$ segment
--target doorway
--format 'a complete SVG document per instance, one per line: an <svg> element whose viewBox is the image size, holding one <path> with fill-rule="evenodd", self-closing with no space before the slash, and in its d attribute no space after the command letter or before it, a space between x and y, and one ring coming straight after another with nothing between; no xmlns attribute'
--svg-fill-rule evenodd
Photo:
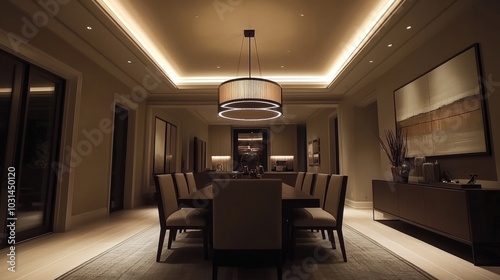
<svg viewBox="0 0 500 280"><path fill-rule="evenodd" d="M110 212L121 210L124 208L125 178L126 174L126 161L127 141L128 123L129 113L127 109L118 105L115 105L113 142L112 159L112 169L110 191L110 199L109 208Z"/></svg>
<svg viewBox="0 0 500 280"><path fill-rule="evenodd" d="M233 129L233 158L235 161L233 165L233 170L237 171L254 170L261 164L264 170L268 170L268 153L267 149L268 145L268 128L250 128L248 129Z"/></svg>
<svg viewBox="0 0 500 280"><path fill-rule="evenodd" d="M6 227L7 223L15 227L15 243L51 232L53 227L54 205L54 200L57 184L57 170L51 167L53 162L58 162L59 156L63 99L65 84L64 79L6 53L0 52L0 167L1 171L0 206L0 225L3 229L0 238L1 247L7 246L7 236L12 236L12 231Z"/></svg>

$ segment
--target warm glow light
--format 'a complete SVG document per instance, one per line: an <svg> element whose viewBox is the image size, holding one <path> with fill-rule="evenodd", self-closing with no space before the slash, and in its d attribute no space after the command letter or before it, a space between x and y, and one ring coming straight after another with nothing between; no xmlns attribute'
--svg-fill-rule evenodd
<svg viewBox="0 0 500 280"><path fill-rule="evenodd" d="M169 61L170 58L166 58L154 42L153 38L148 37L146 32L132 15L127 10L124 6L123 1L107 0L96 0L97 3L122 26L135 42L139 44L144 51L152 58L174 84L178 83L180 77L171 65Z"/></svg>
<svg viewBox="0 0 500 280"><path fill-rule="evenodd" d="M346 46L348 46L340 57L332 66L329 71L328 76L332 84L345 67L346 68L348 64L367 42L376 32L379 28L398 6L401 0L388 0L381 3L373 12L371 17L368 17L366 22L362 24L358 33L354 36L352 41Z"/></svg>
<svg viewBox="0 0 500 280"><path fill-rule="evenodd" d="M228 119L242 121L247 121L270 120L278 117L282 115L281 107L282 103L282 89L280 85L274 82L268 80L256 78L240 78L230 80L223 83L219 86L219 116Z"/></svg>
<svg viewBox="0 0 500 280"><path fill-rule="evenodd" d="M209 76L179 76L178 72L174 69L171 62L173 59L164 55L154 43L154 38L150 38L137 20L126 9L122 1L110 0L95 0L108 14L118 22L131 37L156 63L162 70L167 77L179 88L187 88L194 85L216 85L231 78L232 77ZM359 30L346 45L344 52L334 61L328 71L325 75L315 76L266 76L265 78L281 84L300 84L327 87L333 83L338 76L347 66L350 62L395 10L403 0L387 0L381 2L373 11L364 23L360 24Z"/></svg>

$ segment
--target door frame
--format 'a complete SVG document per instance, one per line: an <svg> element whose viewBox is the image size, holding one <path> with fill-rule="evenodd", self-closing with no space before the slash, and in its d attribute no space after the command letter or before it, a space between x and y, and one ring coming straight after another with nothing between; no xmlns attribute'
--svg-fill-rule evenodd
<svg viewBox="0 0 500 280"><path fill-rule="evenodd" d="M137 153L136 154L135 144L137 141L136 127L138 114L137 115L138 104L133 102L129 99L117 93L114 93L114 100L111 107L113 119L113 128L115 123L115 107L118 106L128 110L127 139L127 146L126 150L127 158L125 166L125 182L124 186L123 209L131 209L137 206L138 202L133 200L137 193L139 196L141 190L137 188L136 178L137 178L136 174L134 173ZM110 151L109 160L110 164L109 169L108 192L107 203L107 207L108 215L110 212L111 184L112 180L112 170L113 146L113 139L110 143ZM114 128L111 131L111 138L114 139Z"/></svg>
<svg viewBox="0 0 500 280"><path fill-rule="evenodd" d="M60 145L58 166L59 170L57 179L56 194L54 203L53 232L63 232L67 231L71 228L73 188L74 178L74 163L72 162L71 147L77 146L78 133L77 129L79 121L80 108L76 105L80 103L83 77L82 73L53 57L28 44L21 44L14 50L6 33L0 31L0 48L5 51L17 57L46 70L66 80L62 119Z"/></svg>

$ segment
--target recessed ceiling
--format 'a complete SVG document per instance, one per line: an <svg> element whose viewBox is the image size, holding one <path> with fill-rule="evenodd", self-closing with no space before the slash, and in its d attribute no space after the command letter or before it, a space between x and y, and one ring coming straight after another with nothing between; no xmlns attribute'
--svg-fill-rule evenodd
<svg viewBox="0 0 500 280"><path fill-rule="evenodd" d="M260 65L252 64L252 76L259 76L279 82L283 85L284 117L278 120L282 123L303 123L324 110L334 111L344 97L358 91L373 91L372 82L389 70L444 27L456 15L465 11L469 2L456 0L422 1L396 0L392 1L372 0L317 0L313 1L293 0L218 0L212 1L192 0L188 1L158 0L80 0L63 3L47 27L130 88L132 96L140 86L148 90L147 103L152 106L178 110L198 116L209 124L231 124L217 116L217 86L222 81L248 75L247 46L243 44L243 29L254 29ZM29 15L43 8L35 1L8 1ZM252 61L257 62L254 51Z"/></svg>
<svg viewBox="0 0 500 280"><path fill-rule="evenodd" d="M171 1L97 0L101 6L157 64L178 88L188 89L198 85L215 86L226 80L247 75L248 63L248 49L244 43L243 29L252 29L256 31L256 48L252 54L254 62L251 66L256 74L277 82L284 86L320 87L326 88L398 6L401 1L391 0L365 0L343 1L319 0L311 3L300 0L276 1L263 0L245 1Z"/></svg>

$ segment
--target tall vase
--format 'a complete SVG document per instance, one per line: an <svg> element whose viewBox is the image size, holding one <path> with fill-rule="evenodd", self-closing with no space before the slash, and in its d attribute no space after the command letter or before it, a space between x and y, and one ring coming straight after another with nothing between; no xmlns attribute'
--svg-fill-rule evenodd
<svg viewBox="0 0 500 280"><path fill-rule="evenodd" d="M407 183L409 178L409 166L405 163L401 166L396 166L398 167L392 166L391 169L394 183L395 182L402 182Z"/></svg>
<svg viewBox="0 0 500 280"><path fill-rule="evenodd" d="M394 183L395 182L403 182L403 180L401 176L401 166L392 166L391 169Z"/></svg>

